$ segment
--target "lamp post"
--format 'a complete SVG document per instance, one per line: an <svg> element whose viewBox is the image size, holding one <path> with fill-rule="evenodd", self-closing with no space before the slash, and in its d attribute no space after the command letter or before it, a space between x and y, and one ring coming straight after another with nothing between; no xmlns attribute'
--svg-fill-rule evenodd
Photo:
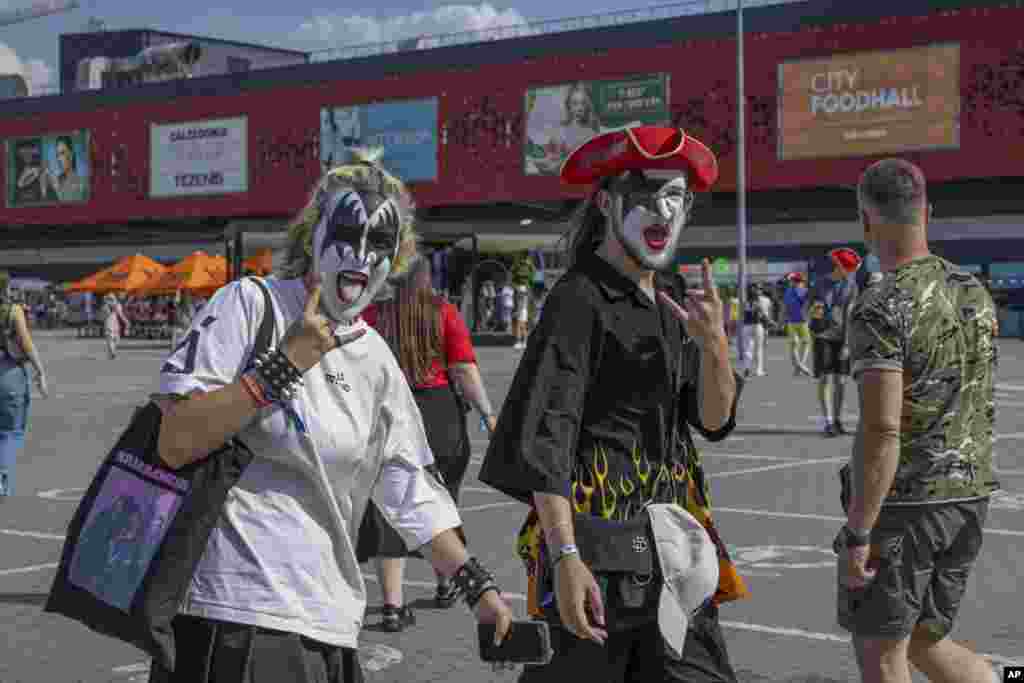
<svg viewBox="0 0 1024 683"><path fill-rule="evenodd" d="M746 362L744 316L747 304L746 280L747 258L746 166L745 147L745 79L744 43L743 0L737 0L737 186L737 233L738 266L737 279L739 307L737 318L737 346L738 358L741 365Z"/></svg>

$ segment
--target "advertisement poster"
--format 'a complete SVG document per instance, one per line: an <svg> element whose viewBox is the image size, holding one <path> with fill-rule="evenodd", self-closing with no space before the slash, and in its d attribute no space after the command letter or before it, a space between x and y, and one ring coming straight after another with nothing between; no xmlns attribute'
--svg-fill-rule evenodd
<svg viewBox="0 0 1024 683"><path fill-rule="evenodd" d="M6 140L7 206L13 208L88 201L90 194L91 165L89 155L89 132L84 130Z"/></svg>
<svg viewBox="0 0 1024 683"><path fill-rule="evenodd" d="M405 182L436 181L438 172L438 102L436 98L388 102L321 109L321 162L325 171L346 161L347 151L352 148L383 148L382 165Z"/></svg>
<svg viewBox="0 0 1024 683"><path fill-rule="evenodd" d="M876 51L785 62L778 66L779 110L778 154L781 160L870 156L918 150L959 148L960 103L960 57L958 44L943 44L886 51Z"/></svg>
<svg viewBox="0 0 1024 683"><path fill-rule="evenodd" d="M234 118L188 122L165 125L151 124L150 141L151 150L150 165L150 196L156 198L235 193L247 192L248 188L248 172L247 155L248 149L247 118Z"/></svg>
<svg viewBox="0 0 1024 683"><path fill-rule="evenodd" d="M526 120L526 137L524 153L524 172L528 175L557 175L564 160L579 146L599 133L636 123L652 125L664 125L670 123L669 98L669 76L665 74L648 74L618 80L584 81L527 91L525 104Z"/></svg>

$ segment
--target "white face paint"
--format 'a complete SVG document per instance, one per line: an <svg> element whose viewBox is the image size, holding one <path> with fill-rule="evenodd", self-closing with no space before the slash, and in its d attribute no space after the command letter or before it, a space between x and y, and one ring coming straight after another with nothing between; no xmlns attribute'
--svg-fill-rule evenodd
<svg viewBox="0 0 1024 683"><path fill-rule="evenodd" d="M351 325L373 300L378 290L384 285L398 251L401 220L401 209L394 200L373 192L360 192L349 187L335 191L325 202L321 220L315 228L313 238L313 269L320 276L322 286L321 303L325 313L333 320L343 325Z"/></svg>
<svg viewBox="0 0 1024 683"><path fill-rule="evenodd" d="M612 224L616 235L632 258L645 268L651 270L664 270L673 264L692 203L692 194L688 191L685 175L677 173L666 181L651 177L639 178L635 175L628 176L612 186L613 198Z"/></svg>

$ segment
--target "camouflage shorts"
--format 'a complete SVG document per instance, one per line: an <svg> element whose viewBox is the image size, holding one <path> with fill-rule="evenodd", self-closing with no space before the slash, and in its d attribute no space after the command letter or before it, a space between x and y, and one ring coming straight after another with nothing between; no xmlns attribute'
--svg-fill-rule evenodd
<svg viewBox="0 0 1024 683"><path fill-rule="evenodd" d="M951 633L965 590L969 575L980 550L989 501L983 498L976 501L885 507L872 534L871 563L877 566L877 575L866 588L853 590L839 584L837 595L838 624L856 636L880 638L907 638L918 627L923 628L936 642Z"/></svg>

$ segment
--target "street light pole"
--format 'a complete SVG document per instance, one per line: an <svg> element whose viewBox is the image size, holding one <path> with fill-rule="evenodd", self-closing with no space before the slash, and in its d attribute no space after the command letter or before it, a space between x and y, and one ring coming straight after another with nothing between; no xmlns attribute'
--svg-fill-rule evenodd
<svg viewBox="0 0 1024 683"><path fill-rule="evenodd" d="M738 270L737 277L739 308L737 315L737 347L739 363L743 365L746 361L744 318L747 304L746 280L747 258L746 166L745 141L745 78L744 43L743 0L737 0L737 184L737 228Z"/></svg>

